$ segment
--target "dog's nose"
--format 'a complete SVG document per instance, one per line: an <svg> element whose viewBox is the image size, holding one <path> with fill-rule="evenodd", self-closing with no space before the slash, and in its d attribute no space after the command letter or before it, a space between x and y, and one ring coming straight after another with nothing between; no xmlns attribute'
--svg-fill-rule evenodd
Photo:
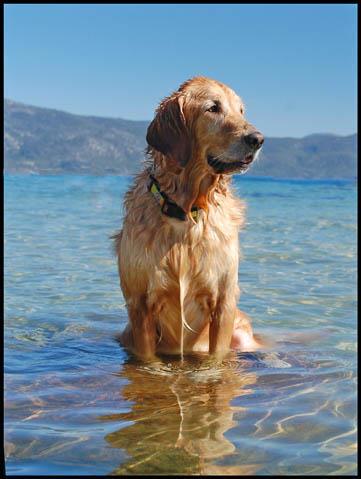
<svg viewBox="0 0 361 479"><path fill-rule="evenodd" d="M256 131L257 132L253 132L245 136L244 139L247 145L255 149L259 149L262 145L264 141L264 137L260 132Z"/></svg>

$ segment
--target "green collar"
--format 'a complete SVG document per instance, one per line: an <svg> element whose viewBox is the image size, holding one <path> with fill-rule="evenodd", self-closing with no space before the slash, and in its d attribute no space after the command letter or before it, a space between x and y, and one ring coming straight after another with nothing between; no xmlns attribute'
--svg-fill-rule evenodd
<svg viewBox="0 0 361 479"><path fill-rule="evenodd" d="M150 176L148 184L148 189L153 195L157 202L160 204L162 213L170 217L176 218L184 222L187 218L187 213L179 206L174 202L168 198L166 194L160 190L160 187L157 181L152 174ZM199 218L200 208L193 206L191 210L191 215L195 222L198 222Z"/></svg>

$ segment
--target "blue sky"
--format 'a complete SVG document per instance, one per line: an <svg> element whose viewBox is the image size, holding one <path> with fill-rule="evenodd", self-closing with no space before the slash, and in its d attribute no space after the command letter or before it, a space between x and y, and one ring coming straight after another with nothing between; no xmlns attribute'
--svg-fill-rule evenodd
<svg viewBox="0 0 361 479"><path fill-rule="evenodd" d="M115 117L138 120L150 120L158 102L174 90L186 79L196 75L213 77L231 86L244 100L249 120L268 136L302 136L317 132L348 134L356 132L356 74L357 8L355 4L285 5L219 5L181 5L61 4L9 5L5 5L5 97L26 103L82 114Z"/></svg>

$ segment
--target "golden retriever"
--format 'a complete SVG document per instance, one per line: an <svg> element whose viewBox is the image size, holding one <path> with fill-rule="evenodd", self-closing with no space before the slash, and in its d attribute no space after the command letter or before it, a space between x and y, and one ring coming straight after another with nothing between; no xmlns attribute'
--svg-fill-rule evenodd
<svg viewBox="0 0 361 479"><path fill-rule="evenodd" d="M120 339L121 343L143 360L155 359L157 353L181 355L198 351L208 352L217 358L222 358L230 349L253 350L259 345L253 334L248 316L237 309L239 249L238 234L245 218L245 205L233 195L230 186L231 173L246 172L262 146L264 138L245 118L243 103L233 90L218 81L203 77L195 77L183 83L178 90L161 102L147 131L148 161L125 196L125 215L122 230L114 236L121 286L128 310L129 322Z"/></svg>

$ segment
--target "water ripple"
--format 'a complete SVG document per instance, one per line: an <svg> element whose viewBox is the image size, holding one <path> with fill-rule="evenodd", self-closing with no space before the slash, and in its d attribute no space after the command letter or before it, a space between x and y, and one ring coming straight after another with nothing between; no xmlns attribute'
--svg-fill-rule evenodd
<svg viewBox="0 0 361 479"><path fill-rule="evenodd" d="M244 259L240 263L239 282L242 292L239 306L253 317L254 330L275 343L271 350L254 353L233 353L220 364L213 364L205 354L193 355L182 362L176 357L163 357L158 364L143 365L121 348L115 338L128 319L119 284L116 261L112 254L109 236L120 227L122 214L121 201L131 179L116 177L33 177L11 176L5 178L5 446L7 473L27 475L55 474L122 475L127 474L346 475L356 474L356 188L350 183L254 181L243 177L235 180L235 188L248 204L247 228L239 234Z"/></svg>

